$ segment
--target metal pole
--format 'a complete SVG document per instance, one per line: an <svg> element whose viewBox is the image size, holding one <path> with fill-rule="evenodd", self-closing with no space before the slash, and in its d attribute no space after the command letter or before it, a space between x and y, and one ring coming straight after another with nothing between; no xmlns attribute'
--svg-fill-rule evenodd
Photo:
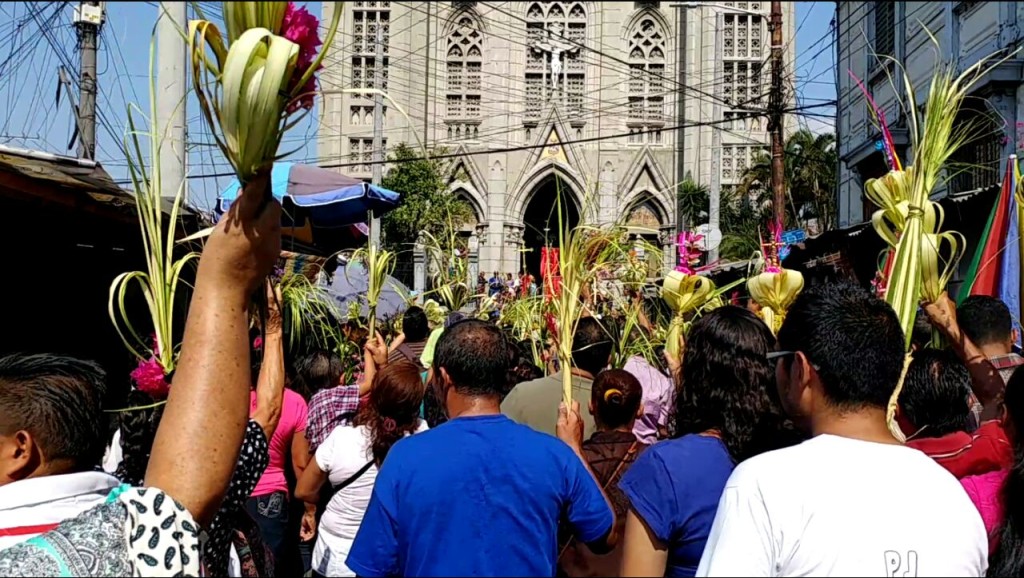
<svg viewBox="0 0 1024 578"><path fill-rule="evenodd" d="M678 16L678 29L676 35L676 46L677 50L676 59L677 74L680 88L677 92L676 106L677 112L677 125L685 125L686 109L685 111L686 97L685 90L687 78L686 44L687 6L677 4ZM685 223L678 209L678 188L685 177L685 160L686 128L680 128L676 133L676 153L677 157L676 170L676 190L677 207L676 212L678 222L676 227L677 233L692 226L692 223Z"/></svg>
<svg viewBox="0 0 1024 578"><path fill-rule="evenodd" d="M721 193L721 182L720 157L722 153L722 131L724 127L717 124L712 127L711 174L711 184L709 192L709 213L708 222L712 230L719 229ZM721 70L724 74L723 52L720 32L724 25L724 19L721 11L716 11L715 49L714 66L715 76ZM713 104L713 122L720 123L723 118L721 100L721 90L722 82L715 82L715 98ZM718 259L718 248L708 251L707 262L712 263Z"/></svg>
<svg viewBox="0 0 1024 578"><path fill-rule="evenodd" d="M781 1L772 1L769 25L771 34L772 85L771 89L769 126L771 141L771 176L773 196L773 209L777 227L782 228L785 220L784 169L783 150L784 146L783 99L783 64L782 5Z"/></svg>
<svg viewBox="0 0 1024 578"><path fill-rule="evenodd" d="M426 36L424 52L425 56L424 85L424 123L423 137L425 142L429 140L429 105L431 54L431 13L433 4L427 1L426 6L427 13L426 20Z"/></svg>
<svg viewBox="0 0 1024 578"><path fill-rule="evenodd" d="M384 155L383 154L383 98L380 92L374 94L373 131L373 139L372 144L373 150L372 185L381 185ZM376 27L374 61L374 88L379 91L383 91L383 74L382 28L378 20ZM371 213L370 232L370 242L372 246L380 246L380 218Z"/></svg>
<svg viewBox="0 0 1024 578"><path fill-rule="evenodd" d="M95 160L96 144L96 106L97 84L97 54L99 31L103 21L103 9L98 1L81 2L76 14L76 26L78 30L80 42L80 110L79 114L80 136L78 153L80 158ZM98 11L99 18L95 17Z"/></svg>
<svg viewBox="0 0 1024 578"><path fill-rule="evenodd" d="M174 198L181 189L184 202L188 202L188 188L185 182L187 157L186 144L186 67L187 47L180 33L187 25L187 2L161 2L158 6L157 54L158 58L158 89L156 97L157 111L156 125L161 137L159 161L161 188L160 195L166 198Z"/></svg>

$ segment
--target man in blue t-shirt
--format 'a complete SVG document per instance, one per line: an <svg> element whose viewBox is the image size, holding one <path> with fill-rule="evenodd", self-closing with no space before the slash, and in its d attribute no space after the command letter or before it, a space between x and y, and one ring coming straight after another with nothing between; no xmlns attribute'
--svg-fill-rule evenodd
<svg viewBox="0 0 1024 578"><path fill-rule="evenodd" d="M559 439L517 424L500 414L500 392L507 377L510 346L495 325L472 319L457 323L443 333L436 346L431 380L451 420L428 431L401 440L390 451L377 476L372 497L345 564L360 576L555 576L557 562L559 521L565 519L578 539L599 554L607 551L615 516L581 454L582 426L576 402L571 409L559 408Z"/></svg>

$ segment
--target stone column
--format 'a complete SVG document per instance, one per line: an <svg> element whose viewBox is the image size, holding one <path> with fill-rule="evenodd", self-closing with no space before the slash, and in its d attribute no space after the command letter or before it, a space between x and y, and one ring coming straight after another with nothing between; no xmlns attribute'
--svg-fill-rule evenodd
<svg viewBox="0 0 1024 578"><path fill-rule="evenodd" d="M513 224L505 223L505 249L501 272L504 273L517 273L521 259L521 255L519 251L522 247L524 242L523 237L525 226L518 224Z"/></svg>
<svg viewBox="0 0 1024 578"><path fill-rule="evenodd" d="M675 229L673 226L659 228L659 245L663 253L663 259L662 264L663 268L666 272L672 270L678 261L677 253Z"/></svg>
<svg viewBox="0 0 1024 578"><path fill-rule="evenodd" d="M426 286L427 264L427 256L422 237L419 237L416 242L413 249L414 277L414 285L413 290L420 295L425 291Z"/></svg>
<svg viewBox="0 0 1024 578"><path fill-rule="evenodd" d="M476 282L479 271L479 263L480 227L478 226L471 234L468 241L467 270L467 276L466 283L471 293L476 292Z"/></svg>

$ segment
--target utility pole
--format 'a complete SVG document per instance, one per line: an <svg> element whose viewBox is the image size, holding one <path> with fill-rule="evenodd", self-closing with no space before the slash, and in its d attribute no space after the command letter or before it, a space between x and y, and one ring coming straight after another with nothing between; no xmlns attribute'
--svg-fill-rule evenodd
<svg viewBox="0 0 1024 578"><path fill-rule="evenodd" d="M722 82L716 80L714 90L715 95L712 118L717 124L712 127L711 166L711 184L709 192L709 208L708 223L712 231L717 230L720 224L721 183L720 158L722 154L722 132L725 128L720 124L723 119L721 90ZM724 69L723 58L722 39L719 35L724 28L724 17L721 11L716 10L716 16L714 66L715 74ZM717 248L707 251L707 263L714 263L718 258L718 251Z"/></svg>
<svg viewBox="0 0 1024 578"><path fill-rule="evenodd" d="M185 180L187 157L185 132L186 128L186 55L187 47L181 35L187 24L187 2L159 2L158 7L157 55L159 65L157 83L158 89L156 97L157 113L155 124L161 139L159 158L161 197L173 199L181 190L183 196L182 203L188 203L188 186Z"/></svg>
<svg viewBox="0 0 1024 578"><path fill-rule="evenodd" d="M773 209L777 226L781 229L784 225L785 208L784 189L784 161L783 157L784 141L784 129L783 112L785 103L783 96L783 54L782 1L772 1L769 24L771 40L771 59L772 81L769 106L769 126L771 145L771 177L773 197Z"/></svg>
<svg viewBox="0 0 1024 578"><path fill-rule="evenodd" d="M382 38L382 28L379 23L376 27L374 59L374 88L378 91L374 96L373 127L373 138L372 145L373 149L372 184L377 186L381 185L384 155L383 154L383 100L381 92L383 88L383 61ZM380 246L380 218L371 213L370 234L370 240L371 246Z"/></svg>
<svg viewBox="0 0 1024 578"><path fill-rule="evenodd" d="M77 29L80 49L79 112L79 120L80 134L78 154L81 159L95 160L96 146L96 106L97 84L97 54L99 34L104 20L104 9L99 1L86 1L79 4L74 13L74 20Z"/></svg>

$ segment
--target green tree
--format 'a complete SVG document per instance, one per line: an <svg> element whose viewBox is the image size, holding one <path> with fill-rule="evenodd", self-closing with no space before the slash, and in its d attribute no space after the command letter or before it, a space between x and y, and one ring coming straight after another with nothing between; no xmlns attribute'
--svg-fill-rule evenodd
<svg viewBox="0 0 1024 578"><path fill-rule="evenodd" d="M786 227L804 227L809 219L817 218L819 232L834 229L838 222L836 196L837 177L836 170L838 160L835 137L832 133L816 135L806 129L801 129L790 136L785 144L784 155L784 182L786 186ZM745 173L737 191L741 196L745 195L755 199L767 195L770 199L771 159L769 153L760 153Z"/></svg>
<svg viewBox="0 0 1024 578"><path fill-rule="evenodd" d="M719 225L723 237L719 250L720 259L727 261L749 259L759 248L759 231L766 225L768 216L765 212L763 199L742 197L734 189L726 187L721 190L720 202ZM692 229L708 220L709 200L709 192L707 187L688 179L680 184L677 190L677 208L679 212L680 221Z"/></svg>
<svg viewBox="0 0 1024 578"><path fill-rule="evenodd" d="M388 159L394 163L382 180L382 187L399 193L401 198L397 207L382 218L383 245L391 251L409 251L423 230L437 239L455 239L453 232L472 217L472 209L467 202L452 195L448 190L450 179L450 166L445 160L427 157L403 143L397 146ZM434 153L442 156L445 151L439 150ZM447 251L456 247L446 247Z"/></svg>

